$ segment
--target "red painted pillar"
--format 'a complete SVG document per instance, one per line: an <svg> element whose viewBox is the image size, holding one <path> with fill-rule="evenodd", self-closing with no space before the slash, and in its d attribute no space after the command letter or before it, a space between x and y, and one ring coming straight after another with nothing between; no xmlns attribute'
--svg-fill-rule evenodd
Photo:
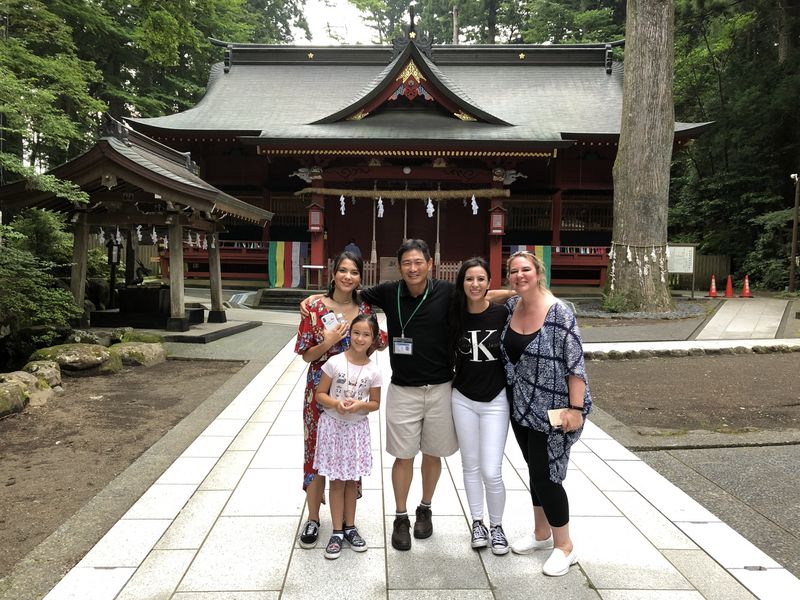
<svg viewBox="0 0 800 600"><path fill-rule="evenodd" d="M553 194L551 201L551 219L552 233L551 244L553 247L560 246L560 231L562 208L562 193L560 189Z"/></svg>
<svg viewBox="0 0 800 600"><path fill-rule="evenodd" d="M489 217L489 261L491 280L491 289L498 289L504 286L504 282L502 276L502 246L504 230L500 231L493 227L493 214L504 212L503 205L503 201L499 199L493 199L490 204Z"/></svg>
<svg viewBox="0 0 800 600"><path fill-rule="evenodd" d="M491 289L498 289L504 286L504 282L502 276L502 236L492 235L494 236L490 236L489 245L489 260L491 275Z"/></svg>
<svg viewBox="0 0 800 600"><path fill-rule="evenodd" d="M314 210L311 207L318 207L322 213L320 231L311 231L310 263L313 265L320 265L324 267L327 263L326 242L324 234L324 213L325 199L323 195L319 194L313 194L312 198L310 210Z"/></svg>

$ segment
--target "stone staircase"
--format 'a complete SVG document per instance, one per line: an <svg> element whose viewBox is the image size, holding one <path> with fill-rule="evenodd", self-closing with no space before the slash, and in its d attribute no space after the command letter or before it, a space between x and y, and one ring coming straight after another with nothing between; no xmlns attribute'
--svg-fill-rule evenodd
<svg viewBox="0 0 800 600"><path fill-rule="evenodd" d="M258 290L251 300L252 304L248 304L253 308L293 311L298 311L300 302L312 294L322 293L317 290L311 290L299 288L263 288Z"/></svg>

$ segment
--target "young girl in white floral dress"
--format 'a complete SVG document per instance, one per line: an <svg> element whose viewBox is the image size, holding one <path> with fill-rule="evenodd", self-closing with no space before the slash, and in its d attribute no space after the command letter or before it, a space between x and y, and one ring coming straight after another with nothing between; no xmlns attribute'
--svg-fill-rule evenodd
<svg viewBox="0 0 800 600"><path fill-rule="evenodd" d="M338 558L344 542L348 542L355 552L367 551L367 544L354 526L359 477L370 475L372 467L372 454L367 413L378 410L380 402L381 373L376 362L370 359L368 352L379 341L379 327L374 314L360 314L350 324L350 346L348 350L331 358L324 364L316 396L317 400L324 409L319 418L314 466L318 473L327 477L330 482L329 498L333 532L324 555L329 559Z"/></svg>

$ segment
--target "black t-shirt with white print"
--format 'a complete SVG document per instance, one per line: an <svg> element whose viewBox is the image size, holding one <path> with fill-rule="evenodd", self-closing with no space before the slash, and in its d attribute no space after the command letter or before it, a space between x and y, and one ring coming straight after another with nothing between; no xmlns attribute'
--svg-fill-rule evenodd
<svg viewBox="0 0 800 600"><path fill-rule="evenodd" d="M508 314L504 305L490 303L489 307L481 313L475 314L468 313L464 315L463 332L456 349L456 374L452 386L465 396L475 401L484 402L492 401L506 384L500 351L500 339Z"/></svg>

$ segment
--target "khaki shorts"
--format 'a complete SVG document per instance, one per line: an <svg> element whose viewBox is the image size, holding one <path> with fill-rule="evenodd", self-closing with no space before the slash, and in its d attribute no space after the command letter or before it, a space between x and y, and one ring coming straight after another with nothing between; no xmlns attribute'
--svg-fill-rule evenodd
<svg viewBox="0 0 800 600"><path fill-rule="evenodd" d="M390 383L387 394L386 425L387 438L386 447L387 452L397 458L408 459L413 458L420 452L433 456L444 457L454 454L459 448L452 416L451 391L451 382L446 383L420 386L401 386Z"/></svg>

